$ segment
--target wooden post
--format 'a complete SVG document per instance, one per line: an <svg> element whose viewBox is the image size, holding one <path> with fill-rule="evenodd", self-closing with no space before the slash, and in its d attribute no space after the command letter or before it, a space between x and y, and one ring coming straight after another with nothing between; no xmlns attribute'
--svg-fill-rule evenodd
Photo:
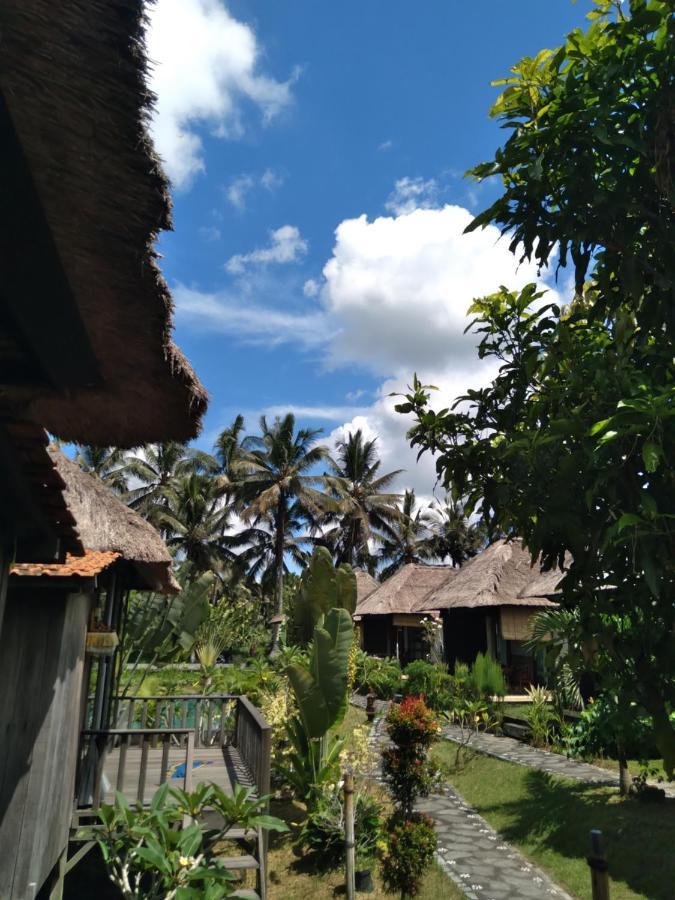
<svg viewBox="0 0 675 900"><path fill-rule="evenodd" d="M355 845L354 822L354 790L353 775L347 772L344 776L344 805L346 872L346 894L347 900L354 900L355 896Z"/></svg>
<svg viewBox="0 0 675 900"><path fill-rule="evenodd" d="M596 828L590 831L591 851L587 859L588 864L591 870L592 894L593 900L610 900L608 866L603 844L603 839L602 832Z"/></svg>

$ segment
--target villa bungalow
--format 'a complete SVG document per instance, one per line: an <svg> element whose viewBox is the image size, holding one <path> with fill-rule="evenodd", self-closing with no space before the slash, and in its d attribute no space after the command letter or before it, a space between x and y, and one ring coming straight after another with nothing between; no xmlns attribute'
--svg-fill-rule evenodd
<svg viewBox="0 0 675 900"><path fill-rule="evenodd" d="M423 639L422 622L427 617L442 620L445 657L451 668L457 660L471 663L479 652L487 653L501 662L511 683L517 685L531 682L536 676L535 661L523 646L529 635L531 619L538 609L554 607L553 596L561 573L541 573L531 565L530 555L518 540L508 542L500 539L459 568L410 564L401 569L357 605L355 617L361 624L362 646L367 652L384 656L397 656L403 663L426 656L427 648Z"/></svg>
<svg viewBox="0 0 675 900"><path fill-rule="evenodd" d="M448 566L431 566L410 562L359 601L355 613L355 619L360 625L361 647L367 652L383 656L395 656L405 663L415 659L425 658L427 650L423 642L422 620L433 613L426 609L416 611L428 594L452 578L458 570Z"/></svg>
<svg viewBox="0 0 675 900"><path fill-rule="evenodd" d="M130 447L154 440L188 440L198 433L207 394L171 339L171 298L157 266L154 245L158 232L171 226L168 184L147 135L147 121L153 98L147 89L143 2L91 0L60 5L57 15L50 0L3 0L0 64L0 488L0 735L0 827L3 849L0 879L1 897L29 900L38 894L52 868L63 855L72 808L86 632L92 590L115 597L113 580L127 586L160 576L161 561L137 558L126 549L85 547L69 502L61 465L48 453L46 430L64 441ZM58 590L49 571L12 568L26 563L61 566Z"/></svg>
<svg viewBox="0 0 675 900"><path fill-rule="evenodd" d="M537 674L535 661L523 645L530 633L531 620L539 609L555 607L551 599L562 573L542 573L532 565L530 555L519 540L498 540L454 572L455 576L427 594L415 607L418 612L439 612L443 622L443 635L446 659L451 667L457 660L471 663L479 652L486 653L502 663L509 682L516 686L532 683Z"/></svg>

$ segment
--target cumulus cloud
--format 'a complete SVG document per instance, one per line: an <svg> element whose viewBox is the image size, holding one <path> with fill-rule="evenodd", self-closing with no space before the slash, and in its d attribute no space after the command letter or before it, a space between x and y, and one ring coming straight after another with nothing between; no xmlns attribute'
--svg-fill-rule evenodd
<svg viewBox="0 0 675 900"><path fill-rule="evenodd" d="M385 204L386 209L398 216L412 212L417 209L424 209L431 208L437 205L439 190L439 186L435 179L426 180L421 177L406 177L396 180L394 189Z"/></svg>
<svg viewBox="0 0 675 900"><path fill-rule="evenodd" d="M206 126L217 137L238 138L245 132L243 106L248 102L259 109L264 122L269 122L291 102L291 87L295 74L288 81L279 81L259 71L261 48L252 27L234 18L220 0L158 0L149 10L150 18L147 40L149 57L152 61L151 86L158 99L152 130L157 148L175 185L180 188L188 187L195 175L205 169L202 141L196 129Z"/></svg>
<svg viewBox="0 0 675 900"><path fill-rule="evenodd" d="M468 323L467 310L473 299L495 291L501 283L517 289L538 278L535 264L524 263L519 267L495 226L469 234L462 233L473 217L465 208L449 205L441 209L420 209L394 217L381 217L369 222L366 216L344 221L337 227L333 255L324 268L324 283L320 294L325 311L341 329L330 347L330 359L334 366L358 362L387 377L424 368L437 371L464 366L475 361L476 336L463 334Z"/></svg>
<svg viewBox="0 0 675 900"><path fill-rule="evenodd" d="M314 279L309 279L304 282L303 287L303 292L304 296L309 297L313 297L317 296L320 290L320 286L318 282Z"/></svg>
<svg viewBox="0 0 675 900"><path fill-rule="evenodd" d="M241 274L250 266L266 266L272 264L287 264L295 262L302 258L307 252L308 247L307 242L302 238L298 228L290 225L285 225L270 232L270 242L268 246L256 249L245 254L236 254L229 259L225 266L226 270L232 274Z"/></svg>

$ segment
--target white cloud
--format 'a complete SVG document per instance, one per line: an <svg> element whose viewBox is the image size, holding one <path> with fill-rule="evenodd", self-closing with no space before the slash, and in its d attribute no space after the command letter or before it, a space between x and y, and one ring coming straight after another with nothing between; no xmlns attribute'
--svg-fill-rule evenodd
<svg viewBox="0 0 675 900"><path fill-rule="evenodd" d="M435 179L426 180L421 177L406 177L396 180L394 189L385 204L385 208L396 215L400 215L410 213L417 209L431 208L437 205L439 188Z"/></svg>
<svg viewBox="0 0 675 900"><path fill-rule="evenodd" d="M393 148L393 141L388 139L379 144L377 148L379 151L384 152L389 150Z"/></svg>
<svg viewBox="0 0 675 900"><path fill-rule="evenodd" d="M176 187L188 187L195 175L205 169L202 142L196 128L205 127L218 137L237 138L244 133L243 105L248 102L260 110L264 122L269 122L291 102L291 85L295 75L283 83L259 72L261 49L254 31L250 26L235 19L220 0L159 0L149 7L150 21L147 38L149 58L152 62L151 87L158 99L152 130L157 148Z"/></svg>
<svg viewBox="0 0 675 900"><path fill-rule="evenodd" d="M309 279L304 282L303 287L303 292L304 296L309 297L313 297L317 296L320 290L320 286L318 282L314 279Z"/></svg>
<svg viewBox="0 0 675 900"><path fill-rule="evenodd" d="M225 192L228 200L236 209L243 211L246 207L248 194L259 186L270 193L276 190L284 183L285 176L268 167L260 176L249 173L243 173L232 179Z"/></svg>
<svg viewBox="0 0 675 900"><path fill-rule="evenodd" d="M207 242L215 242L221 239L221 232L219 228L215 226L203 226L199 228L199 234L202 239Z"/></svg>
<svg viewBox="0 0 675 900"><path fill-rule="evenodd" d="M241 274L250 266L265 266L271 264L287 264L295 262L302 258L307 252L308 247L307 242L302 238L298 228L291 225L285 225L270 232L270 244L266 247L258 248L245 254L236 254L229 259L225 266L226 270L232 274Z"/></svg>
<svg viewBox="0 0 675 900"><path fill-rule="evenodd" d="M473 299L495 291L501 283L516 289L538 278L535 264L519 265L494 226L466 235L463 230L473 218L467 210L453 205L439 209L421 209L394 217L381 217L369 222L366 216L344 221L337 227L333 255L323 269L325 282L321 292L322 306L339 331L330 348L331 364L337 366L357 362L385 376L409 375L416 370L442 371L475 364L476 336L463 334L468 323L467 310Z"/></svg>
<svg viewBox="0 0 675 900"><path fill-rule="evenodd" d="M271 346L297 341L306 347L316 347L324 344L326 340L326 320L322 314L307 315L275 310L249 302L246 295L221 292L210 293L196 290L179 283L174 286L172 291L176 307L177 318L196 329L227 334L237 338L243 342Z"/></svg>

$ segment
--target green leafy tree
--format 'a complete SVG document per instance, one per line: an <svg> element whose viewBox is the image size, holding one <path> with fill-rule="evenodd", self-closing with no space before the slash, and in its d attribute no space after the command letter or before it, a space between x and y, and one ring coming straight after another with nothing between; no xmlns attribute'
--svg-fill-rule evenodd
<svg viewBox="0 0 675 900"><path fill-rule="evenodd" d="M113 447L106 447L102 448L89 445L83 445L78 448L76 455L76 460L82 469L89 474L99 479L109 488L119 494L125 494L127 490L128 480L127 462L124 451Z"/></svg>
<svg viewBox="0 0 675 900"><path fill-rule="evenodd" d="M245 428L245 421L242 415L238 414L232 423L221 431L216 440L214 448L214 453L219 465L219 471L222 476L227 479L229 487L228 492L228 500L232 501L236 496L237 481L239 472L237 467L241 462L245 453L243 445Z"/></svg>
<svg viewBox="0 0 675 900"><path fill-rule="evenodd" d="M337 562L374 571L376 560L370 548L371 542L379 542L384 531L401 517L399 507L400 495L387 492L400 470L380 475L381 461L378 456L376 439L365 440L359 428L337 444L336 460L330 463L331 474L326 475L326 483L338 506L331 518L338 523L324 535L327 545L333 548Z"/></svg>
<svg viewBox="0 0 675 900"><path fill-rule="evenodd" d="M429 407L430 392L416 380L399 411L415 413L412 444L435 453L440 480L468 499L468 511L480 506L487 527L520 537L545 568L565 567L559 593L563 607L578 611L582 639L602 690L620 697L622 709L634 703L649 713L666 771L675 772L675 731L668 715L675 702L675 607L672 601L675 578L675 475L672 449L675 444L675 253L673 79L675 29L670 2L631 0L627 10L607 0L597 0L589 29L572 31L562 47L519 62L492 112L510 135L493 160L472 170L476 178L501 177L504 194L469 226L473 229L494 222L509 234L513 251L544 266L555 261L575 267L576 295L568 310L545 304L533 284L515 295L505 288L473 304L480 356L502 362L492 386L467 393L465 406L434 413Z"/></svg>
<svg viewBox="0 0 675 900"><path fill-rule="evenodd" d="M317 466L328 458L328 448L316 443L320 430L296 429L295 417L290 413L270 424L264 415L260 420L260 435L246 437L243 443L243 455L236 465L238 477L238 493L243 509L243 517L255 524L264 523L274 542L274 591L277 619L272 628L271 654L275 656L279 648L279 638L283 607L284 564L287 553L287 537L293 532L289 526L294 518L297 522L301 516L311 519L325 515L330 500L321 489L325 483L323 477L313 473Z"/></svg>

